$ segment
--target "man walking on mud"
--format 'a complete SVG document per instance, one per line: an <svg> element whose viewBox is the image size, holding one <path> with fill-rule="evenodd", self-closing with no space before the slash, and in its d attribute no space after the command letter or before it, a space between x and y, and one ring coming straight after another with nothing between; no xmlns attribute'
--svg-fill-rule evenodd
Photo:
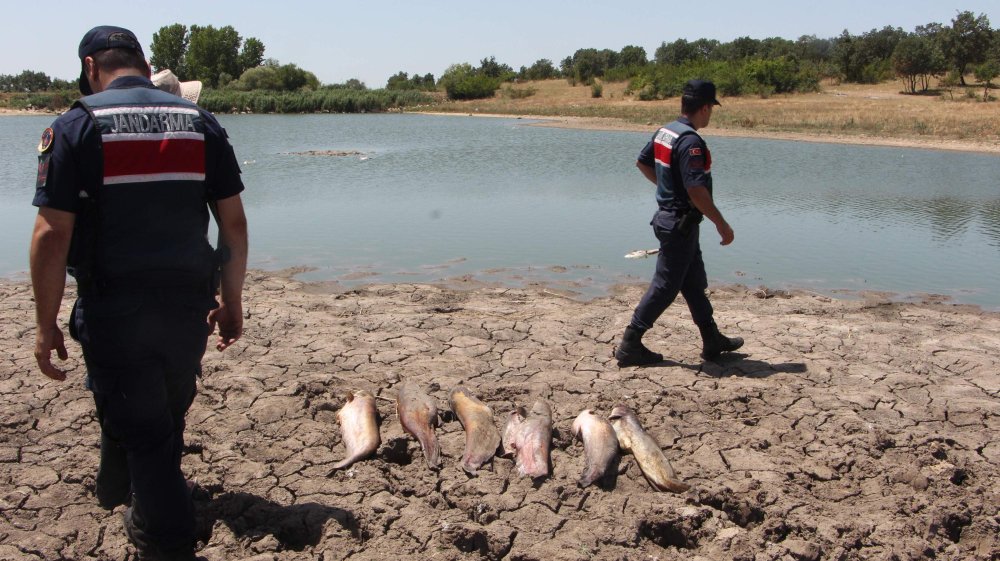
<svg viewBox="0 0 1000 561"><path fill-rule="evenodd" d="M34 205L39 207L30 248L30 268L36 304L36 360L44 376L62 381L67 375L51 363L52 351L65 360L68 355L57 319L68 270L77 279L78 297L69 321L70 334L81 343L87 370L87 386L93 393L101 429L101 457L95 485L98 502L107 510L132 501L124 516L124 528L143 559L194 560L194 507L181 467L185 415L192 402L209 334L219 325L218 351L239 340L242 332L242 292L247 253L246 220L240 196L243 186L233 150L216 118L193 103L157 89L150 80L150 70L138 40L128 29L103 25L88 32L78 46L82 69L79 84L83 98L44 131L39 147L39 162ZM209 203L216 206L221 236L229 250L226 260L208 244ZM221 281L220 302L216 301L216 286Z"/></svg>
<svg viewBox="0 0 1000 561"><path fill-rule="evenodd" d="M713 309L706 294L707 278L699 241L699 224L705 216L715 225L721 237L721 245L729 245L734 239L734 232L715 205L712 194L711 155L704 141L696 131L709 125L714 106L721 105L716 98L716 88L712 82L692 79L684 86L681 104L681 117L659 129L640 153L636 164L641 173L656 186L658 209L650 223L660 244L655 273L650 286L635 310L631 321L614 353L620 367L655 364L663 360L662 355L646 348L640 339L679 294L683 295L703 340L702 358L714 359L724 352L734 351L744 345L741 338L730 338L721 334L713 318Z"/></svg>

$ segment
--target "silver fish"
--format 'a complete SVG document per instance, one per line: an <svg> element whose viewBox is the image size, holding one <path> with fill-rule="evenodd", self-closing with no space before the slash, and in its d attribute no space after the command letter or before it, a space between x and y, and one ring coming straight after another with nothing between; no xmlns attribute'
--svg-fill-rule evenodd
<svg viewBox="0 0 1000 561"><path fill-rule="evenodd" d="M517 452L512 444L519 426L524 420L527 415L526 410L522 407L518 406L508 414L508 419L504 427L501 440L503 452L505 456L512 456Z"/></svg>
<svg viewBox="0 0 1000 561"><path fill-rule="evenodd" d="M379 431L374 397L370 392L363 390L357 390L348 394L346 403L337 413L347 454L343 460L334 465L331 472L347 467L373 454L378 448L381 442Z"/></svg>
<svg viewBox="0 0 1000 561"><path fill-rule="evenodd" d="M473 473L484 464L491 460L501 442L501 437L494 423L493 412L491 408L472 395L465 387L460 386L453 389L450 393L449 400L451 408L461 423L466 433L466 441L465 450L462 460L462 468L469 473Z"/></svg>
<svg viewBox="0 0 1000 561"><path fill-rule="evenodd" d="M435 434L435 429L438 425L437 407L433 399L421 390L419 386L405 380L401 385L397 395L396 407L398 416L405 431L419 440L428 467L437 470L440 466L440 447Z"/></svg>
<svg viewBox="0 0 1000 561"><path fill-rule="evenodd" d="M611 422L588 409L581 412L574 421L572 428L573 434L583 442L585 455L585 467L579 483L580 487L586 487L605 476L611 466L618 457L618 438Z"/></svg>
<svg viewBox="0 0 1000 561"><path fill-rule="evenodd" d="M550 407L545 401L539 400L533 404L530 414L520 423L516 427L511 444L515 451L515 461L520 475L536 478L545 476L549 474L550 452L552 433L552 416Z"/></svg>
<svg viewBox="0 0 1000 561"><path fill-rule="evenodd" d="M624 450L630 451L634 455L643 474L649 483L657 490L675 492L679 493L688 490L690 486L677 479L675 472L655 439L644 430L634 412L627 405L619 404L613 408L610 418L618 440L619 446Z"/></svg>

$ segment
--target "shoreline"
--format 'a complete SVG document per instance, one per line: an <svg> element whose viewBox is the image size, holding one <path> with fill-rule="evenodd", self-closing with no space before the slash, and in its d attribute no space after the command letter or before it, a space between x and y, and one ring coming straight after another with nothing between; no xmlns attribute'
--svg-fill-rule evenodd
<svg viewBox="0 0 1000 561"><path fill-rule="evenodd" d="M708 138L719 137L747 138L803 142L872 146L965 152L992 155L1000 155L1000 145L971 141L949 140L909 139L893 137L880 137L861 135L825 134L717 128L711 125L699 132ZM405 111L405 113L447 116L502 118L539 121L525 126L533 126L571 129L653 133L660 124L638 124L616 117L549 116L524 114Z"/></svg>
<svg viewBox="0 0 1000 561"><path fill-rule="evenodd" d="M537 288L472 287L469 291L418 283L377 284L337 292L292 278L300 269L247 273L244 337L225 353L208 351L187 425L182 470L193 482L200 554L210 561L234 559L468 559L476 546L482 557L570 561L691 557L712 559L847 558L881 559L897 555L988 561L1000 553L1000 522L995 517L1000 487L1000 444L992 437L1000 427L1000 316L950 306L838 300L802 294L775 295L771 299L720 289L711 295L721 329L748 341L740 351L715 361L702 361L697 331L683 305L672 305L643 340L668 358L654 367L619 369L609 355L643 290L637 286L618 287L607 296L583 304ZM0 557L23 559L124 559L135 553L121 530L121 507L105 512L92 497L99 433L79 345L67 338L67 382L49 381L35 367L33 302L28 284L0 281L0 304L7 319L0 336L10 355L0 370L0 421L7 429L0 441L0 478L11 483L0 505L9 528L0 535ZM448 407L449 390L461 384L486 403L501 427L512 407L543 399L552 409L551 475L538 480L519 477L513 460L499 455L471 478L460 467L466 434ZM623 454L608 484L580 489L577 484L585 465L584 448L572 435L573 418L586 407L605 417L620 402L632 408L691 490L680 495L653 491L631 454ZM352 389L366 389L376 396L382 444L373 457L335 474L330 469L345 453L337 412ZM401 429L394 402L402 379L418 384L438 404L442 470L428 470L419 445ZM71 286L60 310L61 323L69 316Z"/></svg>
<svg viewBox="0 0 1000 561"><path fill-rule="evenodd" d="M706 137L727 137L867 146L877 146L973 153L991 155L1000 155L1000 144L950 139L938 140L915 138L883 137L863 135L826 134L740 129L728 129L709 126L701 132ZM587 117L571 116L467 112L424 111L403 109L401 113L440 116L500 118L539 121L525 125L572 129L653 133L659 124L638 124L616 117ZM0 119L4 116L45 116L56 117L61 113L48 111L35 111L0 109Z"/></svg>

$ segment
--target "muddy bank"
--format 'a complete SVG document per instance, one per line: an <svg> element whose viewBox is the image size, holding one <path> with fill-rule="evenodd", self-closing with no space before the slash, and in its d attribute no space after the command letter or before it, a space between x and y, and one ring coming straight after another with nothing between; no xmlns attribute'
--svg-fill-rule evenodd
<svg viewBox="0 0 1000 561"><path fill-rule="evenodd" d="M644 287L631 286L585 304L542 289L394 284L342 290L336 284L308 285L278 273L252 273L248 285L246 338L223 355L209 350L196 401L189 414L184 470L199 485L195 492L203 555L210 560L470 559L553 560L615 559L794 560L833 559L997 559L1000 555L1000 442L1000 315L966 307L868 300L842 301L813 295L718 289L712 295L721 327L748 340L741 353L717 363L700 360L697 333L683 305L673 306L644 341L669 358L661 367L618 369L609 354ZM102 512L92 495L98 432L77 346L70 346L70 380L52 383L35 370L33 305L28 284L0 280L4 324L0 331L7 357L0 374L0 482L0 559L124 559L133 552L122 533L120 511ZM472 478L459 468L465 433L448 410L447 393L462 383L501 415L540 396L553 407L553 475L536 483L518 476L512 460L499 457ZM630 455L622 457L615 480L603 488L576 486L584 465L583 446L571 438L570 425L582 408L593 408L606 415L615 403L627 402L663 447L679 477L693 488L684 494L654 493ZM349 389L366 389L377 396L382 444L375 458L326 476L345 453L335 415ZM405 434L395 414L394 393L403 378L419 383L444 412L439 437L443 470L429 471L416 441Z"/></svg>

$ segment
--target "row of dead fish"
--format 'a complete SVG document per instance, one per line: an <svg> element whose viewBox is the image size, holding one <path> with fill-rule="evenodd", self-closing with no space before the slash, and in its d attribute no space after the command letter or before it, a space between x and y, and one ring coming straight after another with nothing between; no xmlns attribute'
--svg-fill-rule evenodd
<svg viewBox="0 0 1000 561"><path fill-rule="evenodd" d="M550 450L552 438L552 413L548 404L541 400L536 401L529 411L520 406L510 412L502 432L497 430L492 409L460 385L450 392L449 405L465 431L466 441L460 467L469 473L473 473L493 458L500 447L505 454L513 457L520 475L536 479L550 474ZM620 449L633 454L644 476L656 490L682 492L690 487L676 478L675 472L655 439L644 430L635 414L627 405L616 405L607 419L588 409L581 412L572 424L572 433L584 444L585 466L579 485L586 487L605 477L617 462ZM347 401L337 414L347 452L345 459L334 465L332 472L347 467L374 454L381 443L374 395L364 390L356 390L347 395ZM440 420L435 401L414 383L405 380L399 387L395 408L403 429L419 442L428 467L435 470L441 467L441 451L435 432Z"/></svg>

